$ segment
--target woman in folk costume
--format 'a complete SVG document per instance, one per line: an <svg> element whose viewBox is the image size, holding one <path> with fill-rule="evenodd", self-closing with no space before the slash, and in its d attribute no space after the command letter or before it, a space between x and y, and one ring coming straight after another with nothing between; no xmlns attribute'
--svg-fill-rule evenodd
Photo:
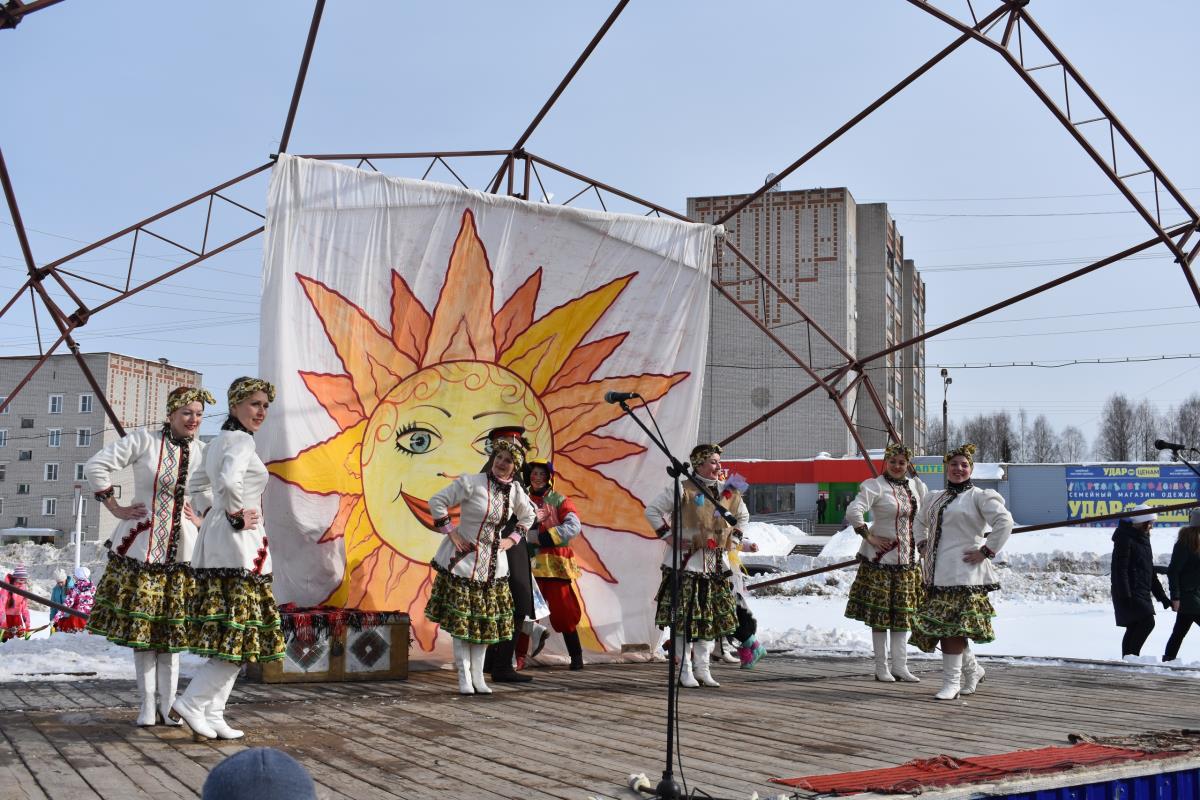
<svg viewBox="0 0 1200 800"><path fill-rule="evenodd" d="M857 555L858 571L850 591L845 616L865 623L871 627L875 661L875 679L884 682L920 682L907 668L906 649L908 634L920 600L921 576L914 529L920 503L928 489L920 479L909 475L913 449L894 442L884 450L884 474L862 482L857 495L847 508L845 520L863 539ZM874 521L869 526L864 520L869 511ZM890 668L887 651L889 637L891 648Z"/></svg>
<svg viewBox="0 0 1200 800"><path fill-rule="evenodd" d="M284 656L284 643L277 606L272 591L272 565L262 513L262 496L268 483L268 472L255 450L254 434L261 428L276 394L274 385L260 378L240 377L228 389L229 414L217 438L209 444L204 456L204 474L212 494L212 507L206 511L192 561L197 587L190 615L190 651L209 657L173 706L173 712L186 722L195 735L210 739L238 739L244 733L229 726L224 718L225 708L243 661L273 661Z"/></svg>
<svg viewBox="0 0 1200 800"><path fill-rule="evenodd" d="M911 642L925 652L933 652L940 641L943 654L943 684L935 698L947 700L974 693L985 672L969 648L969 642L987 643L995 640L991 620L996 614L987 594L1000 588L992 561L1010 537L1014 522L999 492L974 486L971 481L976 447L966 443L944 455L946 489L927 494L919 512L916 527L916 540L925 544L923 570L924 596L914 621Z"/></svg>
<svg viewBox="0 0 1200 800"><path fill-rule="evenodd" d="M13 638L24 638L29 634L31 627L31 618L28 609L28 600L23 596L0 587L0 643ZM5 576L5 581L16 588L28 589L28 573L25 565L18 565L11 573Z"/></svg>
<svg viewBox="0 0 1200 800"><path fill-rule="evenodd" d="M529 446L521 428L493 429L487 441L488 460L480 474L463 474L428 500L435 528L446 536L430 562L436 574L424 615L451 636L460 694L490 694L492 690L484 680L483 664L488 644L512 641L514 630L514 606L508 580L508 559L500 555L521 542L536 520L535 509L516 477ZM459 508L457 525L452 521L451 508Z"/></svg>
<svg viewBox="0 0 1200 800"><path fill-rule="evenodd" d="M60 611L56 611L51 621L55 631L72 633L84 630L94 606L96 587L90 580L90 568L81 565L75 568L73 580L63 599L62 604L84 615L83 617L76 616ZM152 686L150 693L152 701L154 692Z"/></svg>
<svg viewBox="0 0 1200 800"><path fill-rule="evenodd" d="M103 448L85 463L84 475L98 502L120 521L107 545L109 551L105 571L98 583L86 629L117 644L132 648L140 703L136 725L151 726L158 722L178 725L169 718L178 683L179 652L187 647L186 621L196 586L190 566L200 521L188 498L200 473L205 446L196 438L206 405L216 402L207 389L181 386L167 395L166 422L159 429L139 428ZM114 475L127 467L133 472L134 492L127 506L118 502L113 485ZM75 618L65 617L62 623L70 626Z"/></svg>
<svg viewBox="0 0 1200 800"><path fill-rule="evenodd" d="M536 523L528 532L529 545L537 549L533 566L533 574L550 610L550 623L554 630L562 635L570 660L570 670L583 669L582 648L577 629L582 613L574 588L574 582L581 574L575 562L571 542L582 530L581 522L572 500L553 488L553 467L550 461L531 461L525 465L524 476L529 496L536 509Z"/></svg>
<svg viewBox="0 0 1200 800"><path fill-rule="evenodd" d="M710 659L717 639L732 633L737 629L736 604L729 580L731 571L726 554L732 536L740 536L740 531L727 523L721 513L690 481L683 481L680 521L672 520L674 487L669 487L646 506L645 515L660 536L670 543L673 528L678 528L681 536L681 574L677 626L673 652L680 661L680 685L691 688L702 685L715 687L720 685L711 675ZM722 509L735 517L739 526L749 522L749 515L739 491L725 486L719 479L721 447L714 444L701 444L692 449L690 459L696 478L721 500ZM666 629L671 623L672 548L667 548L662 568L662 580L656 596L656 625Z"/></svg>

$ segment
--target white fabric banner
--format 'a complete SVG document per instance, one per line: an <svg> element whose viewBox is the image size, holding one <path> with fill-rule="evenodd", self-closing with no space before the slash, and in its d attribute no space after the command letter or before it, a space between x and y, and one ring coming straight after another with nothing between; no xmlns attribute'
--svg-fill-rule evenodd
<svg viewBox="0 0 1200 800"><path fill-rule="evenodd" d="M576 584L585 611L580 636L589 650L618 654L654 645L653 602L663 549L643 517L643 503L667 486L664 459L604 396L607 391L636 392L651 402L667 440L677 454L690 450L697 432L709 318L709 277L715 229L710 226L540 204L282 155L272 177L266 226L260 373L280 390L258 443L274 477L266 501L279 602L409 612L417 646L432 651L438 632L422 615L433 579L429 561L442 536L432 530L426 500L459 473L478 471L483 464L482 438L492 427L524 425L536 458L553 460L556 488L574 500L584 525L573 552L585 575Z"/></svg>

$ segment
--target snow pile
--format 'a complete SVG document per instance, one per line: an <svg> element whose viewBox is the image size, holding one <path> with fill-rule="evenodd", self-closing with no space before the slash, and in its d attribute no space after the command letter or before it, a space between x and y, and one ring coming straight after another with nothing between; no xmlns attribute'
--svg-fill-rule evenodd
<svg viewBox="0 0 1200 800"><path fill-rule="evenodd" d="M809 538L800 529L794 526L782 526L752 521L741 528L743 532L745 541L758 545L757 556L777 556L786 557L791 551L797 542Z"/></svg>

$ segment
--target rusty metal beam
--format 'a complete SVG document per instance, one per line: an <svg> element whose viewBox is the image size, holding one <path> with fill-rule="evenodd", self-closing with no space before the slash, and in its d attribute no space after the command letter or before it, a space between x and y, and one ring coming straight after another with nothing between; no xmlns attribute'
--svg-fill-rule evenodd
<svg viewBox="0 0 1200 800"><path fill-rule="evenodd" d="M325 0L316 0L313 14L297 77L279 146L279 153L286 152L297 112L298 106L305 82L325 4Z"/></svg>
<svg viewBox="0 0 1200 800"><path fill-rule="evenodd" d="M1023 53L1015 57L1008 48L983 35L956 18L922 0L907 0L911 4L997 52L1067 131L1159 238L1174 254L1196 302L1200 307L1200 289L1187 255L1166 231L1156 217L1126 183L1116 166L1115 139L1112 143L1112 165L1079 130L1079 125L1073 122L1069 113L1058 106L1054 99L1033 77L1023 63ZM1028 27L1059 63L1044 66L1060 66L1064 72L1064 91L1068 99L1067 75L1084 91L1102 114L1098 119L1109 122L1111 134L1115 129L1155 176L1156 183L1162 183L1181 206L1195 225L1200 220L1195 211L1160 169L1064 55L1022 7L1017 7L1018 26Z"/></svg>
<svg viewBox="0 0 1200 800"><path fill-rule="evenodd" d="M889 354L953 329L1066 283L1077 278L1122 260L1127 257L1155 246L1161 243L1160 239L1155 237L1067 274L1051 280L967 315L857 360L857 365L862 366ZM1192 228L1190 223L1173 228L1167 235L1173 237L1179 236Z"/></svg>
<svg viewBox="0 0 1200 800"><path fill-rule="evenodd" d="M9 2L0 5L0 30L7 29L14 29L27 15L57 4L63 0L33 0L29 2L22 2L22 0L9 0Z"/></svg>
<svg viewBox="0 0 1200 800"><path fill-rule="evenodd" d="M742 201L716 221L717 224L724 224L768 191L770 187L781 181L821 152L832 143L898 94L972 38L970 34L964 33L950 44L907 76L787 167L777 174L774 180L750 194ZM1009 4L1007 1L983 19L975 26L976 30L984 28L1009 10Z"/></svg>

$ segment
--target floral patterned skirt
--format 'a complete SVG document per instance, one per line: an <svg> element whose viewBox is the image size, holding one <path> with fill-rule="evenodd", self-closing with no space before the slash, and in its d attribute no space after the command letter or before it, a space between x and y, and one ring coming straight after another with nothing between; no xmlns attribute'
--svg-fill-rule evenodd
<svg viewBox="0 0 1200 800"><path fill-rule="evenodd" d="M514 632L513 601L507 577L488 582L475 581L448 573L437 564L433 564L435 575L425 613L426 619L438 624L449 636L474 644L491 644L511 639Z"/></svg>
<svg viewBox="0 0 1200 800"><path fill-rule="evenodd" d="M733 633L737 628L736 601L728 580L721 576L684 570L681 574L677 632L682 632L691 641L703 641L714 640ZM670 624L670 609L672 570L664 565L659 589L655 597L656 607L655 624L660 628L667 628Z"/></svg>
<svg viewBox="0 0 1200 800"><path fill-rule="evenodd" d="M865 623L875 630L910 630L922 596L923 585L920 565L882 565L860 560L856 577L850 589L845 616Z"/></svg>
<svg viewBox="0 0 1200 800"><path fill-rule="evenodd" d="M942 638L963 637L977 643L989 643L995 638L991 620L996 615L987 592L999 589L999 585L991 584L978 586L926 587L926 595L915 617L910 643L925 652L933 652Z"/></svg>
<svg viewBox="0 0 1200 800"><path fill-rule="evenodd" d="M267 662L283 658L285 646L280 617L272 589L272 575L255 575L246 570L230 569L196 569L196 592L188 620L188 649L194 653L233 662Z"/></svg>
<svg viewBox="0 0 1200 800"><path fill-rule="evenodd" d="M188 649L187 619L196 588L196 580L189 563L149 563L110 552L105 572L97 585L93 606L86 624L88 631L117 644L141 650L152 650L160 652L179 652ZM77 618L67 617L58 625L61 630L69 630Z"/></svg>

